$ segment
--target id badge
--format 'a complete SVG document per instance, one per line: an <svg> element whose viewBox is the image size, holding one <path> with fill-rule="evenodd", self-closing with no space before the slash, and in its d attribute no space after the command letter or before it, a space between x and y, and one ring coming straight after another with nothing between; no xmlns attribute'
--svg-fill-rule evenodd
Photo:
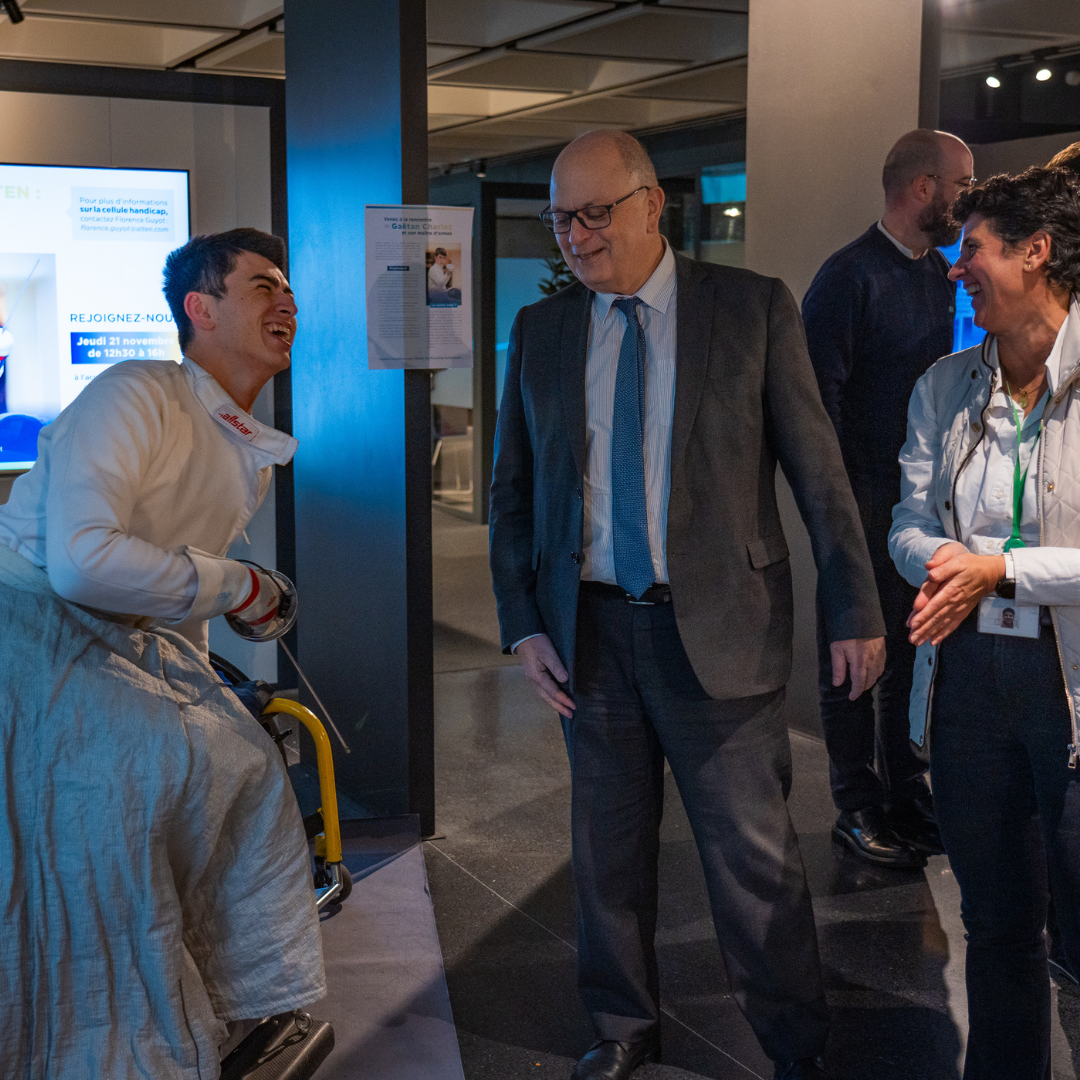
<svg viewBox="0 0 1080 1080"><path fill-rule="evenodd" d="M1031 638L1038 638L1040 633L1039 614L1039 605L1018 605L1015 601L993 596L987 596L980 602L978 620L978 630L982 633Z"/></svg>

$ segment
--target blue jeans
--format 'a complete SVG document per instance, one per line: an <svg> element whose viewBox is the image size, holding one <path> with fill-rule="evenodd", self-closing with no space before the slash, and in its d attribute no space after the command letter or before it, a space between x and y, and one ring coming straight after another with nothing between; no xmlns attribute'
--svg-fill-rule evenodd
<svg viewBox="0 0 1080 1080"><path fill-rule="evenodd" d="M1046 625L1037 640L978 633L974 613L941 645L934 694L930 742L932 787L942 838L961 891L963 920L968 938L966 969L970 1034L963 1080L1048 1080L1050 1076L1051 997L1043 931L1047 912L1049 872L1065 952L1074 969L1080 961L1080 786L1067 761L1072 728L1054 630Z"/></svg>

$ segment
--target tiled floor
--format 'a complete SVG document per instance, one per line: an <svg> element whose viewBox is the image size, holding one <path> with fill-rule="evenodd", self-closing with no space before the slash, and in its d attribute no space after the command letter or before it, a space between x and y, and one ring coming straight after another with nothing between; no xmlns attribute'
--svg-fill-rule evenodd
<svg viewBox="0 0 1080 1080"><path fill-rule="evenodd" d="M437 787L438 829L443 836L424 847L466 1080L567 1079L574 1059L589 1045L590 1030L575 989L573 884L569 866L569 773L556 716L534 698L519 667L500 657L483 551L483 530L436 515L436 640L451 645L436 660ZM882 870L836 856L828 835L834 815L828 795L826 751L818 740L793 732L795 782L790 804L809 874L834 1021L830 1055L840 1080L958 1080L966 1018L958 890L943 857L916 873ZM773 1072L729 994L709 916L701 870L677 793L669 783L662 835L659 952L664 1008L664 1063L640 1070L642 1080L771 1078ZM1072 1045L1080 1058L1080 998L1055 997L1055 1080L1075 1080ZM467 605L455 610L451 594L467 597Z"/></svg>

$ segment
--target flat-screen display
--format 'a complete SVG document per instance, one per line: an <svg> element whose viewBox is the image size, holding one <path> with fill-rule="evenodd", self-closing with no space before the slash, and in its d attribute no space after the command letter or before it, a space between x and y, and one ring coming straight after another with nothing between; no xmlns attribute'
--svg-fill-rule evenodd
<svg viewBox="0 0 1080 1080"><path fill-rule="evenodd" d="M176 328L160 288L166 254L189 239L188 178L187 171L64 167L0 164L0 472L28 468L36 458L37 434L99 373L116 362L132 359L181 359Z"/></svg>

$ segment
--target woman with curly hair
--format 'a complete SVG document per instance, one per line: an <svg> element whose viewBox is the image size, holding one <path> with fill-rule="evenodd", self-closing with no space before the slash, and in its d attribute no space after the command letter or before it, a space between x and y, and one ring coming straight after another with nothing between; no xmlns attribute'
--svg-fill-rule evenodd
<svg viewBox="0 0 1080 1080"><path fill-rule="evenodd" d="M918 648L911 710L912 738L929 751L931 780L942 837L961 891L967 950L969 1037L964 1080L1050 1080L1050 989L1043 933L1048 901L1047 866L1065 953L1072 970L1080 970L1080 795L1076 715L1080 702L1080 298L1080 180L1060 169L1035 168L1015 177L997 176L958 196L952 212L964 228L960 257L949 275L964 284L985 337L983 344L941 359L920 379L910 400L908 438L901 452L902 501L894 509L889 549L900 573L920 590L908 626Z"/></svg>

